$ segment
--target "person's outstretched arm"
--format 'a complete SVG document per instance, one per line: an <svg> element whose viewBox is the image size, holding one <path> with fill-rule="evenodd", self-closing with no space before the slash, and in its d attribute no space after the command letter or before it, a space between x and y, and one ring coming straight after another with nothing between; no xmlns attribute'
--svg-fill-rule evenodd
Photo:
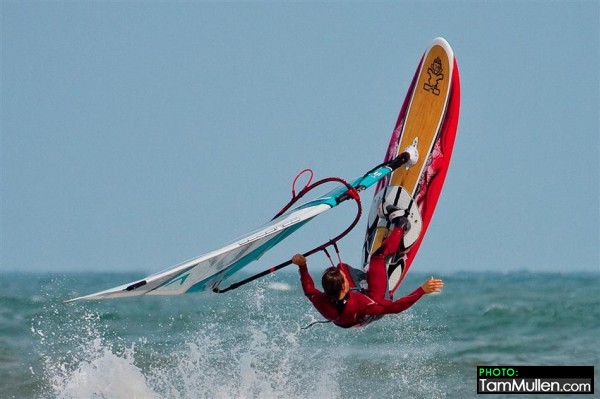
<svg viewBox="0 0 600 399"><path fill-rule="evenodd" d="M365 313L369 315L377 315L394 314L399 313L409 308L420 299L423 295L441 291L444 284L442 280L431 277L422 286L418 288L412 293L395 301L385 301L374 302L368 306Z"/></svg>
<svg viewBox="0 0 600 399"><path fill-rule="evenodd" d="M304 256L300 254L295 254L292 259L292 263L293 263L299 266L299 270L302 287L305 295L310 298L315 295L321 293L315 286L313 280L308 271L306 260Z"/></svg>

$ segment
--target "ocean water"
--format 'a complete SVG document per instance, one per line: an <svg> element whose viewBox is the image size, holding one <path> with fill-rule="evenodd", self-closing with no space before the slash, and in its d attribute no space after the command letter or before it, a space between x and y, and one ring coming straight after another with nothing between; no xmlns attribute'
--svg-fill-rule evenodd
<svg viewBox="0 0 600 399"><path fill-rule="evenodd" d="M476 394L476 365L594 365L596 383L600 364L600 274L456 273L443 276L446 285L442 294L425 296L404 314L389 316L365 328L343 330L328 324L318 324L308 329L301 328L320 318L302 294L296 270L290 269L225 294L190 294L178 297L151 297L63 305L62 299L92 292L143 277L139 274L92 273L84 274L0 274L3 289L0 295L0 398L475 398ZM411 271L399 291L408 294L428 277ZM525 395L548 398L552 395ZM523 396L504 395L510 399Z"/></svg>

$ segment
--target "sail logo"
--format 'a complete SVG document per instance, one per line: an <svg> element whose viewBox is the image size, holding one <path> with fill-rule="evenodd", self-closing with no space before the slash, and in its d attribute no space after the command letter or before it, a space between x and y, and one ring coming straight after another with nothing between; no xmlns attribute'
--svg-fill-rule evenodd
<svg viewBox="0 0 600 399"><path fill-rule="evenodd" d="M269 236L294 224L300 221L300 218L297 217L292 220L286 221L281 224L272 227L246 239L237 243L240 246L242 246L265 237Z"/></svg>

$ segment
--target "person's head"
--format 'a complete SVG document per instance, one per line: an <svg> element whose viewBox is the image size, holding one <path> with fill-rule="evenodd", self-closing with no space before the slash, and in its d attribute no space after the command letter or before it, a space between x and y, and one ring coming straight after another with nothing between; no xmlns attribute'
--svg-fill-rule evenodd
<svg viewBox="0 0 600 399"><path fill-rule="evenodd" d="M323 274L322 279L322 283L323 289L326 295L332 299L335 300L339 299L342 293L345 294L349 288L349 284L343 273L339 269L335 267L328 267Z"/></svg>

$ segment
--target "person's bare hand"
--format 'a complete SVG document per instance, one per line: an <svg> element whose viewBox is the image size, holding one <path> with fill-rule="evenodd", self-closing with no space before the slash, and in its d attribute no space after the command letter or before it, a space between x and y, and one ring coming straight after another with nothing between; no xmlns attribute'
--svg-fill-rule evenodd
<svg viewBox="0 0 600 399"><path fill-rule="evenodd" d="M426 294L434 293L436 292L440 292L442 288L444 285L443 281L440 279L436 279L435 280L433 276L423 284L422 287Z"/></svg>
<svg viewBox="0 0 600 399"><path fill-rule="evenodd" d="M293 263L299 266L303 266L306 265L306 259L303 255L299 254L297 254L292 257L292 263Z"/></svg>

